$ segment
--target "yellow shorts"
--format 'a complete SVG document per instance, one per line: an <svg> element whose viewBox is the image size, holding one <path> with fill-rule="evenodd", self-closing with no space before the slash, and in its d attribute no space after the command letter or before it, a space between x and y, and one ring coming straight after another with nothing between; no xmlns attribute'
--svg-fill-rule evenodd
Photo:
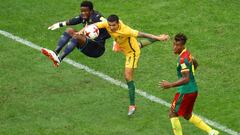
<svg viewBox="0 0 240 135"><path fill-rule="evenodd" d="M125 68L137 68L138 61L140 56L140 53L134 53L136 52L126 55Z"/></svg>

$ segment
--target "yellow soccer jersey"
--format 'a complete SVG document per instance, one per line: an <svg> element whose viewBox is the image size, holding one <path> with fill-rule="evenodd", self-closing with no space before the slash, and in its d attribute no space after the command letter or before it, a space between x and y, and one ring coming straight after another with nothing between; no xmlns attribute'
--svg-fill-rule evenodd
<svg viewBox="0 0 240 135"><path fill-rule="evenodd" d="M106 28L108 32L114 40L118 43L120 48L123 52L126 55L130 55L128 54L134 53L139 55L140 54L140 50L139 45L137 40L138 32L137 30L132 29L128 26L126 25L121 21L119 21L119 28L116 32L112 32L109 27L108 22L100 22L96 23L96 26L99 28Z"/></svg>

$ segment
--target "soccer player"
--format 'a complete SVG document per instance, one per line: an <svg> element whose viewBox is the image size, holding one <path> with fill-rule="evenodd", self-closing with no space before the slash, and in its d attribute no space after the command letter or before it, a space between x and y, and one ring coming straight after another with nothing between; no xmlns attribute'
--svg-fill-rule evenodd
<svg viewBox="0 0 240 135"><path fill-rule="evenodd" d="M185 48L185 44L187 40L187 38L184 34L180 33L176 35L175 36L173 44L173 50L175 54L178 54L177 69L178 80L172 83L164 80L158 84L163 88L166 89L174 87L178 87L178 91L175 96L172 104L171 107L169 115L172 125L174 134L177 135L182 135L182 130L180 122L178 117L182 117L192 123L197 127L205 131L210 135L218 135L219 133L218 131L213 129L206 124L203 120L196 115L192 113L193 107L198 94L198 88L195 80L194 73L194 69L196 69L197 65L197 61L192 57L189 51Z"/></svg>
<svg viewBox="0 0 240 135"><path fill-rule="evenodd" d="M119 19L117 15L110 15L107 20L107 22L101 22L94 24L99 28L106 28L108 32L114 40L119 46L120 50L122 51L126 58L125 65L125 72L124 70L125 79L127 83L129 91L130 103L128 114L129 116L133 114L134 113L136 109L135 102L135 85L133 79L134 71L137 67L138 61L140 54L140 47L151 43L158 40L163 41L167 40L170 37L167 35L163 35L157 36L150 34L140 32L131 28L126 25L121 21ZM148 42L144 44L137 41L137 37L142 37L147 38L150 40Z"/></svg>
<svg viewBox="0 0 240 135"><path fill-rule="evenodd" d="M47 48L42 48L42 53L50 58L53 62L55 66L59 66L60 62L69 54L76 48L87 56L95 58L100 57L105 51L105 40L111 37L110 36L107 32L106 29L99 29L100 32L98 37L97 38L93 40L88 38L82 34L82 30L78 31L72 28L68 28L62 35L58 42L58 44L54 51L46 49ZM93 9L93 3L89 1L83 1L80 6L81 11L80 15L67 21L55 23L47 29L54 30L64 26L68 26L80 24L83 24L84 26L98 22L105 21L107 20L98 12ZM67 46L61 54L59 54L62 49L68 42Z"/></svg>

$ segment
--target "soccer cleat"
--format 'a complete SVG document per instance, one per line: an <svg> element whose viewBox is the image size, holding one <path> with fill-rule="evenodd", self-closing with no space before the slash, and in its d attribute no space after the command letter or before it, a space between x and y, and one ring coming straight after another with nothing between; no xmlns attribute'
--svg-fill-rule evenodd
<svg viewBox="0 0 240 135"><path fill-rule="evenodd" d="M48 57L53 61L54 65L54 66L58 67L60 63L60 61L58 57L55 53L56 52L54 52L51 50L45 49L47 48L42 48L41 50L42 54L43 54Z"/></svg>
<svg viewBox="0 0 240 135"><path fill-rule="evenodd" d="M128 111L128 116L130 116L134 114L136 110L136 106L134 105L130 105Z"/></svg>
<svg viewBox="0 0 240 135"><path fill-rule="evenodd" d="M208 134L211 135L219 135L219 131L212 129L210 133Z"/></svg>
<svg viewBox="0 0 240 135"><path fill-rule="evenodd" d="M121 51L120 45L114 41L113 40L113 45L112 49L114 52L118 52Z"/></svg>

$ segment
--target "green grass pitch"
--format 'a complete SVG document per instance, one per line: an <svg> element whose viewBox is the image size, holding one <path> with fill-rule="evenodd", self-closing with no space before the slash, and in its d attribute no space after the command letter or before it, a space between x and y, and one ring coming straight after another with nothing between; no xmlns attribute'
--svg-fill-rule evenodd
<svg viewBox="0 0 240 135"><path fill-rule="evenodd" d="M129 101L127 90L123 89L84 71L76 68L66 63L62 63L59 68L53 68L52 63L46 58L40 52L0 35L0 135L102 135L172 135L171 123L168 118L168 108L137 95L136 102L138 107L135 116L131 118L127 117L127 109ZM239 59L240 43L239 35L240 27L239 1L233 0L226 1L208 0L197 1L191 0L139 0L133 1L123 0L93 0L95 9L102 12L105 17L113 13L119 15L122 20L133 28L142 31L155 34L169 33L172 38L176 32L184 32L188 37L187 47L199 61L199 67L196 73L196 77L200 91L194 110L195 113L217 122L239 133L240 131L239 103L240 99L239 93L240 85ZM65 28L54 31L47 30L48 26L56 22L68 19L79 14L79 5L81 1L75 0L1 0L0 9L0 29L11 33L46 48L53 49ZM163 91L158 86L158 82L164 79L171 81L176 80L176 57L172 52L172 40L164 43L158 42L142 50L138 68L135 72L135 81L137 88L143 89L148 93L165 100L170 103L177 89ZM115 78L124 82L123 69L125 59L122 54L111 52L112 39L106 43L107 48L106 53L98 59L89 58L75 50L68 58ZM181 118L184 135L205 135L205 133ZM227 132L220 131L222 135L227 135ZM75 29L81 29L77 25Z"/></svg>

